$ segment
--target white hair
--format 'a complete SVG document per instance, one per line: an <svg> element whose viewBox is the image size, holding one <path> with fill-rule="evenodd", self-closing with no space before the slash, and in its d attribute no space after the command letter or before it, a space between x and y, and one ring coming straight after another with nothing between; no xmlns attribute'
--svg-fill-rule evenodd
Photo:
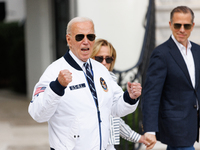
<svg viewBox="0 0 200 150"><path fill-rule="evenodd" d="M66 33L66 34L70 34L71 32L71 28L74 23L81 22L87 22L88 21L92 23L93 25L94 27L94 25L93 21L89 18L85 17L76 17L72 19L71 19L68 24L67 26Z"/></svg>

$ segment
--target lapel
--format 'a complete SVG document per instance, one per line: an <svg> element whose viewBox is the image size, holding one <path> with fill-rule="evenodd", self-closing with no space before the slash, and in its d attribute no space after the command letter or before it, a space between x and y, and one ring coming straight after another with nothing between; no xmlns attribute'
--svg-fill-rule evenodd
<svg viewBox="0 0 200 150"><path fill-rule="evenodd" d="M195 89L197 88L199 81L199 77L200 79L199 74L199 66L200 68L199 63L199 58L198 49L199 51L198 47L196 47L191 41L192 45L191 51L193 56L195 68Z"/></svg>
<svg viewBox="0 0 200 150"><path fill-rule="evenodd" d="M170 37L168 41L168 46L170 47L170 51L169 51L172 56L177 64L178 64L181 69L190 83L193 88L192 84L188 70L185 62L183 56L182 58L182 53L181 55L180 51L175 43L171 37ZM196 68L195 69L196 71Z"/></svg>

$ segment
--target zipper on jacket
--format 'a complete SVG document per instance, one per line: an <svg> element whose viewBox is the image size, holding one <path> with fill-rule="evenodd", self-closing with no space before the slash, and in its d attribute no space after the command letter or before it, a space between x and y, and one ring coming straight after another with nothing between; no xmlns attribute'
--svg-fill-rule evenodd
<svg viewBox="0 0 200 150"><path fill-rule="evenodd" d="M97 108L97 113L98 119L99 129L100 143L100 150L101 150L102 144L102 140L101 127L101 121L102 123L100 116L100 112L98 104L98 96L96 101L96 99L95 99L91 91L90 91L94 100L96 108ZM89 88L89 84L87 80L87 78L85 72L83 71L87 82L88 84L88 86ZM91 70L92 74L93 76L93 70ZM91 63L90 64L91 66ZM96 88L95 89L96 91Z"/></svg>

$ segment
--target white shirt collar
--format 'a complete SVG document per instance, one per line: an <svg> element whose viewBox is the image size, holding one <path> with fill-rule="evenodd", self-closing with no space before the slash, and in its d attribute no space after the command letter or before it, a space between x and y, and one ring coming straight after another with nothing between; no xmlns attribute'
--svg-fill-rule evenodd
<svg viewBox="0 0 200 150"><path fill-rule="evenodd" d="M171 36L173 40L179 49L180 50L184 50L185 48L182 44L177 41L173 35L173 33ZM188 43L187 50L189 49L190 51L192 46L190 41L188 39Z"/></svg>
<svg viewBox="0 0 200 150"><path fill-rule="evenodd" d="M83 68L83 64L86 62L84 62L75 56L71 50L70 49L69 53L71 56L81 68ZM91 64L89 62L89 58L87 61L88 64Z"/></svg>

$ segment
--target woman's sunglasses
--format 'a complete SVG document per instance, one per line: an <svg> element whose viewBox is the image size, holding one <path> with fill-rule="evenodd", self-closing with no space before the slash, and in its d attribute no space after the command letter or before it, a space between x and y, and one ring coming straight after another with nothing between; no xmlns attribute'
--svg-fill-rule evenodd
<svg viewBox="0 0 200 150"><path fill-rule="evenodd" d="M192 24L184 24L174 23L174 28L176 29L180 29L183 24L185 30L190 30L192 26Z"/></svg>
<svg viewBox="0 0 200 150"><path fill-rule="evenodd" d="M106 62L106 63L110 63L114 60L113 57L110 57L108 56L104 58L103 56L95 56L95 60L101 63L102 63L102 62L105 58Z"/></svg>
<svg viewBox="0 0 200 150"><path fill-rule="evenodd" d="M85 35L83 34L77 34L75 37L76 41L78 42L84 39ZM86 36L88 40L93 41L94 41L96 37L95 34L87 34Z"/></svg>

